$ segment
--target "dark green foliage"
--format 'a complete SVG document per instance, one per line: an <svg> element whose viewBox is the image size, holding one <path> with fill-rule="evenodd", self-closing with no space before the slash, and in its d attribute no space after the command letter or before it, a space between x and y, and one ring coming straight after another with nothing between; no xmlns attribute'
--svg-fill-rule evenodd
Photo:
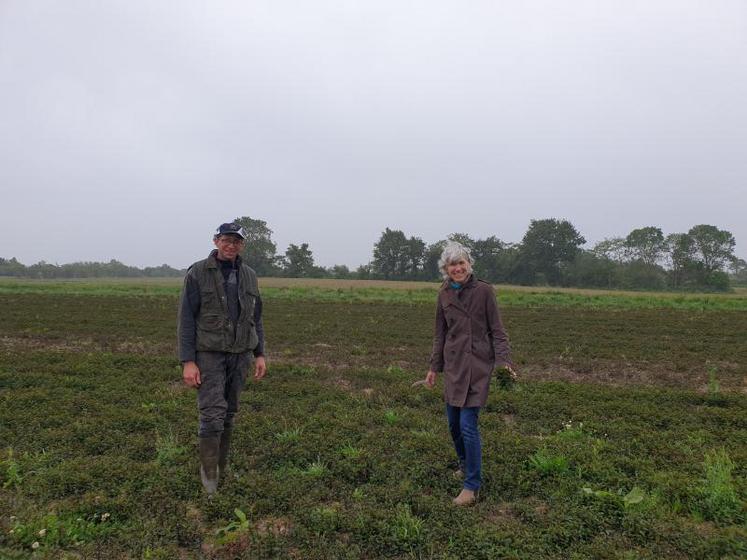
<svg viewBox="0 0 747 560"><path fill-rule="evenodd" d="M554 219L531 220L530 225L522 240L517 266L517 272L514 280L524 284L538 284L561 285L562 281L561 267L565 264L573 262L581 247L586 241L570 222L566 220L559 220Z"/></svg>
<svg viewBox="0 0 747 560"><path fill-rule="evenodd" d="M373 277L392 280L419 279L423 268L426 246L422 239L414 237L407 238L402 231L386 228L375 245L373 251L373 259L371 263L371 272Z"/></svg>

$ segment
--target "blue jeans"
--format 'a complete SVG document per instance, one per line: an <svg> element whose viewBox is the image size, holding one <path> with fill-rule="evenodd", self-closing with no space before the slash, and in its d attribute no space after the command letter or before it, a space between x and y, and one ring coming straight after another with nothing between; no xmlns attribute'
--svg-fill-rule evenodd
<svg viewBox="0 0 747 560"><path fill-rule="evenodd" d="M464 473L464 488L469 490L476 491L480 488L481 480L481 443L478 425L479 407L456 407L446 404L446 411L449 428L460 465Z"/></svg>

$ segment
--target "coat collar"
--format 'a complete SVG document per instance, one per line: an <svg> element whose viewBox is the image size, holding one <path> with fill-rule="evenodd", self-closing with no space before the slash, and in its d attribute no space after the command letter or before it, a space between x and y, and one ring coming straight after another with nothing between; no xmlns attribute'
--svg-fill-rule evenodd
<svg viewBox="0 0 747 560"><path fill-rule="evenodd" d="M442 286L442 290L445 294L448 303L464 310L466 309L461 299L460 301L458 292L474 288L478 281L472 273L462 286L460 290L456 290L450 287L449 279L445 280Z"/></svg>
<svg viewBox="0 0 747 560"><path fill-rule="evenodd" d="M220 268L217 257L218 251L217 249L213 249L209 255L207 261L207 268L214 269ZM237 255L236 260L236 267L238 270L241 266L242 261L240 255Z"/></svg>

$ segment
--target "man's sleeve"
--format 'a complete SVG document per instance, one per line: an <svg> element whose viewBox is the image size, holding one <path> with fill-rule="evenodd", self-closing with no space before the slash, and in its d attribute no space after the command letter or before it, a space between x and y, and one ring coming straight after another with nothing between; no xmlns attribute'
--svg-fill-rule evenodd
<svg viewBox="0 0 747 560"><path fill-rule="evenodd" d="M178 351L178 359L183 363L189 361L195 361L196 345L196 317L199 313L201 302L199 286L197 282L192 275L188 272L185 278L179 304L177 333Z"/></svg>
<svg viewBox="0 0 747 560"><path fill-rule="evenodd" d="M264 356L264 333L262 317L262 301L260 296L258 295L256 299L254 310L254 318L255 328L258 339L258 343L253 352L254 356L257 357Z"/></svg>

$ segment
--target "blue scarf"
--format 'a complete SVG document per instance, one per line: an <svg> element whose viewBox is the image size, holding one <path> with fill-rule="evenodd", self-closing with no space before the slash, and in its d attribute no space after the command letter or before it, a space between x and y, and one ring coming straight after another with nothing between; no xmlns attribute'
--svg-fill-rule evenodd
<svg viewBox="0 0 747 560"><path fill-rule="evenodd" d="M457 282L450 281L449 284L452 289L457 290L461 289L462 288L462 284Z"/></svg>

